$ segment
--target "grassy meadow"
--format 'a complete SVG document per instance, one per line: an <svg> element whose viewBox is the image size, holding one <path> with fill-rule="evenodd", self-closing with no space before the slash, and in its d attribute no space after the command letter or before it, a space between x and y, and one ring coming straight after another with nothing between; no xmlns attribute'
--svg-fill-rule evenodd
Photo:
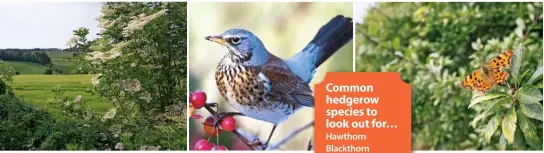
<svg viewBox="0 0 544 153"><path fill-rule="evenodd" d="M11 66L15 71L20 73L21 74L44 74L47 68L46 66L35 63L27 62L6 61L4 61L7 65Z"/></svg>
<svg viewBox="0 0 544 153"><path fill-rule="evenodd" d="M68 58L72 57L73 53L74 52L58 51L49 51L45 53L51 58L51 62L52 62L55 68L62 70L63 73L68 73L72 72L73 68L74 68L73 63L73 62L68 60Z"/></svg>
<svg viewBox="0 0 544 153"><path fill-rule="evenodd" d="M18 75L13 77L13 81L11 85L16 95L25 101L41 109L47 110L55 115L60 115L59 109L63 102L54 101L55 96L56 96L52 89L57 89L65 91L61 97L67 97L68 99L72 99L79 95L82 95L83 104L99 113L104 113L111 107L111 103L107 102L107 100L102 98L97 95L93 95L89 92L86 91L92 87L90 80L94 75Z"/></svg>
<svg viewBox="0 0 544 153"><path fill-rule="evenodd" d="M54 68L57 69L61 70L64 74L70 74L74 68L73 63L73 62L68 59L68 58L72 57L73 53L74 52L58 51L47 51L46 53L51 59ZM3 61L9 65L17 72L24 75L29 74L44 74L45 72L48 68L48 66L42 65L35 63L30 62L8 61Z"/></svg>

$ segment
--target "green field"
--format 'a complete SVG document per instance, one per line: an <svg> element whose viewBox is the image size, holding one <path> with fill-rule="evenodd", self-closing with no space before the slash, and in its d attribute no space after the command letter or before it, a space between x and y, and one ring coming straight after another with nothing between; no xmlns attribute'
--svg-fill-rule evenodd
<svg viewBox="0 0 544 153"><path fill-rule="evenodd" d="M74 52L58 51L47 51L46 53L51 59L52 65L53 63L54 68L61 70L63 74L70 74L74 68L74 66L73 62L68 60L68 58L72 57L73 53ZM12 67L15 71L20 73L21 74L44 74L47 68L49 67L35 63L28 62L4 61L6 63Z"/></svg>
<svg viewBox="0 0 544 153"><path fill-rule="evenodd" d="M8 61L4 61L7 65L11 66L15 71L20 73L21 74L44 74L47 68L46 66L35 63L27 62L20 62Z"/></svg>
<svg viewBox="0 0 544 153"><path fill-rule="evenodd" d="M52 89L60 89L65 91L64 96L68 97L68 99L72 99L81 94L84 105L98 113L105 113L112 105L107 100L102 98L97 95L93 95L85 90L92 87L89 80L95 75L18 75L13 77L13 81L11 85L16 95L31 104L37 107L51 112L55 115L60 115L59 109L62 104L54 101L55 94L52 91Z"/></svg>
<svg viewBox="0 0 544 153"><path fill-rule="evenodd" d="M74 68L73 63L74 62L69 61L68 58L72 57L73 53L74 52L56 51L49 51L45 53L51 58L51 62L52 62L55 68L62 70L63 73L67 74L71 73Z"/></svg>

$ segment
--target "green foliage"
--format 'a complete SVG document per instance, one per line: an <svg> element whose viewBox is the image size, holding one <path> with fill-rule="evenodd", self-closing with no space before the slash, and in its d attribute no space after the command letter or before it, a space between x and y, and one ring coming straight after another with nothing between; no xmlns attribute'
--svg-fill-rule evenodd
<svg viewBox="0 0 544 153"><path fill-rule="evenodd" d="M541 91L533 85L535 78L539 78L543 72L537 69L530 79L524 79L527 75L528 70L521 75L519 74L521 63L525 61L522 58L522 48L517 48L514 52L514 56L512 60L512 65L510 69L510 77L509 82L513 82L505 88L497 88L494 93L488 93L486 94L474 92L470 107L474 107L477 110L485 109L485 111L478 111L478 116L472 121L472 126L482 130L480 133L485 137L485 144L493 143L493 137L496 137L495 142L500 142L506 140L507 144L502 144L499 149L534 150L542 150L542 133L537 131L536 124L542 128L542 106L541 102L543 97ZM488 123L480 126L477 123L484 120L490 118ZM497 131L498 123L500 123L501 129ZM486 99L482 102L480 99ZM473 105L476 101L478 103Z"/></svg>
<svg viewBox="0 0 544 153"><path fill-rule="evenodd" d="M103 124L112 127L111 131L121 138L124 149L132 150L137 149L167 149L184 150L186 146L186 118L185 114L186 88L185 84L186 72L186 3L169 3L151 2L147 3L104 3L99 20L103 29L100 38L90 41L85 38L87 34L81 29L74 31L74 38L69 42L82 53L75 56L79 73L98 73L91 81L93 85L92 92L111 101L114 106L107 111L100 119Z"/></svg>
<svg viewBox="0 0 544 153"><path fill-rule="evenodd" d="M4 126L0 126L0 150L62 150L71 149L80 150L103 149L108 149L115 144L111 136L108 132L108 128L103 125L87 121L75 121L71 120L61 121L55 121L50 114L42 110L39 110L25 104L19 99L15 97L7 95L0 95L0 124Z"/></svg>
<svg viewBox="0 0 544 153"><path fill-rule="evenodd" d="M370 8L362 24L357 24L357 71L379 71L400 72L403 80L412 85L412 133L414 140L413 149L418 150L435 149L448 150L481 149L485 150L504 149L535 149L536 137L525 138L525 134L534 135L531 131L525 132L519 129L523 123L525 129L532 129L531 122L537 130L536 136L542 137L542 122L532 118L522 121L520 120L528 115L522 112L533 108L536 113L542 104L542 98L526 107L511 104L513 95L509 87L497 86L484 97L475 93L471 96L470 90L461 88L461 80L473 71L478 69L480 64L496 56L506 49L518 48L519 43L523 48L523 54L515 53L509 72L511 76L508 80L509 85L520 84L512 89L530 88L527 84L531 84L537 89L542 88L540 76L530 77L532 69L542 66L542 3L377 3L375 7ZM520 69L525 71L514 72Z"/></svg>
<svg viewBox="0 0 544 153"><path fill-rule="evenodd" d="M45 53L44 52L26 51L16 51L7 50L3 51L0 51L0 59L7 61L15 61L30 62L39 64L44 65L49 65L51 64L51 60L49 56Z"/></svg>

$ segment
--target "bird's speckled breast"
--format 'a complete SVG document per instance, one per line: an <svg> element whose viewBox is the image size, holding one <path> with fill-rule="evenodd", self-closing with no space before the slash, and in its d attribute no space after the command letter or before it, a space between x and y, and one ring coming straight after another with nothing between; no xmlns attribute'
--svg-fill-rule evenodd
<svg viewBox="0 0 544 153"><path fill-rule="evenodd" d="M255 67L249 67L234 63L228 59L222 59L222 60L217 67L215 75L216 83L221 95L227 100L229 104L242 113L246 115L251 116L256 119L267 121L273 123L278 123L286 119L290 115L294 113L294 110L288 105L283 103L277 102L273 95L266 93L265 80L259 77L260 70Z"/></svg>

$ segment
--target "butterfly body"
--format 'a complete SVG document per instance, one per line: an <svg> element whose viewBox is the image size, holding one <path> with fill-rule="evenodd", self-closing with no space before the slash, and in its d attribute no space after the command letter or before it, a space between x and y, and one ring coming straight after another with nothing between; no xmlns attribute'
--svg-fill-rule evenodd
<svg viewBox="0 0 544 153"><path fill-rule="evenodd" d="M485 93L485 92L493 87L498 84L505 84L509 74L502 69L510 65L510 61L513 55L513 51L509 50L500 54L494 58L487 64L482 63L479 69L473 72L462 81L462 87L469 87L473 90L481 91Z"/></svg>

